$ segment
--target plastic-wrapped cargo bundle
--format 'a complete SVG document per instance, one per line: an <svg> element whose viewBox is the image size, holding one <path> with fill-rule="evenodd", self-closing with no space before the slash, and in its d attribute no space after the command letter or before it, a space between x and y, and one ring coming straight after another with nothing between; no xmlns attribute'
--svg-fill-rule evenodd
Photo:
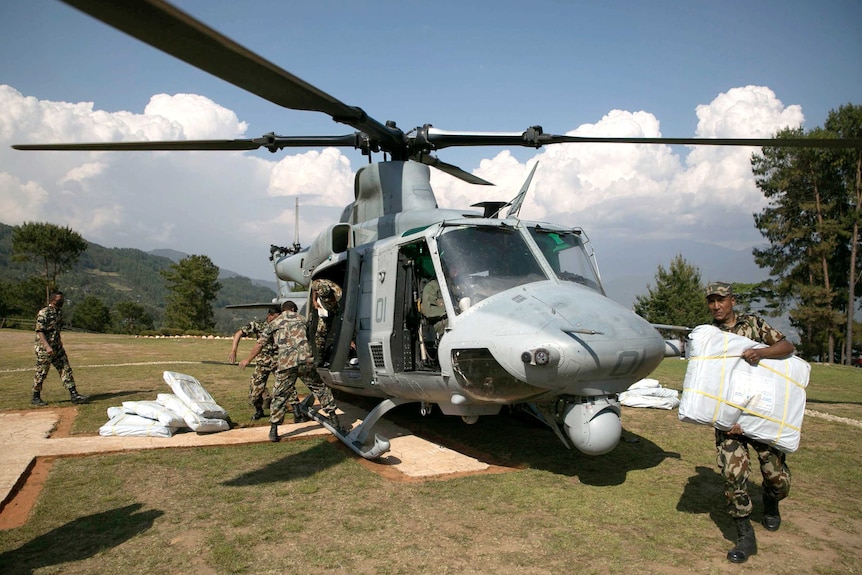
<svg viewBox="0 0 862 575"><path fill-rule="evenodd" d="M175 394L157 394L157 402L174 412L178 413L183 419L186 425L195 432L202 433L208 433L224 431L230 429L230 424L225 419L204 417L196 413Z"/></svg>
<svg viewBox="0 0 862 575"><path fill-rule="evenodd" d="M169 371L164 371L163 376L165 381L171 388L174 394L180 398L194 413L206 418L227 419L228 413L216 403L214 399L200 383L196 378L188 375Z"/></svg>
<svg viewBox="0 0 862 575"><path fill-rule="evenodd" d="M784 359L763 359L754 367L739 357L743 351L752 347L767 347L742 336L723 331L712 325L702 325L693 330L689 338L689 359L679 411L679 420L715 426L727 431L738 422L746 436L774 446L784 452L793 452L798 449L806 401L805 389L809 381L810 365L794 355Z"/></svg>

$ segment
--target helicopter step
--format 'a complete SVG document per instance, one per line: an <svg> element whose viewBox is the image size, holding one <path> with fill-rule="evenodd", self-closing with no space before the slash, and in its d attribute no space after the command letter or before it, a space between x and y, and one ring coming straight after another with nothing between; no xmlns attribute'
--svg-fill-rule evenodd
<svg viewBox="0 0 862 575"><path fill-rule="evenodd" d="M307 399L299 405L302 412L319 423L353 451L365 459L371 460L379 458L390 450L390 439L374 434L373 441L369 444L368 439L374 426L385 413L398 406L413 401L404 399L387 399L382 401L363 419L362 423L346 432L342 429L336 428L328 418L317 410L310 407L310 403ZM314 396L309 396L312 400Z"/></svg>

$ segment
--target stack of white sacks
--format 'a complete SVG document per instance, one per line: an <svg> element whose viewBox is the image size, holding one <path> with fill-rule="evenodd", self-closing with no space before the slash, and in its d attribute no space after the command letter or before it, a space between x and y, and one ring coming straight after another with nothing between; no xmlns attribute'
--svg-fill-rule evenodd
<svg viewBox="0 0 862 575"><path fill-rule="evenodd" d="M112 407L108 409L109 421L99 429L100 436L122 436L171 437L177 430L188 429L200 433L208 433L228 430L230 426L228 420L228 413L219 406L198 380L191 376L174 372L164 371L163 378L174 393L158 394L155 401L124 401L121 407Z"/></svg>
<svg viewBox="0 0 862 575"><path fill-rule="evenodd" d="M680 402L679 397L679 392L676 390L662 387L658 380L649 378L645 378L633 384L625 391L619 394L619 399L621 404L628 407L654 408L671 410L679 406Z"/></svg>

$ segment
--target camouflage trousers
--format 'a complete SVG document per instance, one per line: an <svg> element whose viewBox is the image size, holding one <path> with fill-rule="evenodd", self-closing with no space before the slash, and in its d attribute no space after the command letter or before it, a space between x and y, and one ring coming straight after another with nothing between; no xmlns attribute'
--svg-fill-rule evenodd
<svg viewBox="0 0 862 575"><path fill-rule="evenodd" d="M252 374L249 389L249 403L255 407L268 407L271 400L270 394L266 386L270 375L275 371L275 362L271 359L264 359L258 358L256 364L254 371Z"/></svg>
<svg viewBox="0 0 862 575"><path fill-rule="evenodd" d="M753 449L758 459L763 480L762 486L765 493L780 501L789 495L791 483L791 473L785 461L786 455L774 447L741 435L731 435L716 428L717 463L724 479L724 487L728 513L733 517L746 517L750 515L753 507L748 492L748 481L751 471L751 462L749 447Z"/></svg>
<svg viewBox="0 0 862 575"><path fill-rule="evenodd" d="M71 366L65 351L62 347L50 354L40 349L36 349L36 359L33 392L38 393L42 391L43 384L47 376L52 365L56 368L59 373L64 387L68 390L76 387Z"/></svg>
<svg viewBox="0 0 862 575"><path fill-rule="evenodd" d="M313 363L307 363L290 369L276 372L276 382L271 403L270 424L282 424L289 405L291 409L299 404L298 395L295 384L299 377L312 393L321 406L321 411L328 417L336 413L336 404L330 389L324 384Z"/></svg>

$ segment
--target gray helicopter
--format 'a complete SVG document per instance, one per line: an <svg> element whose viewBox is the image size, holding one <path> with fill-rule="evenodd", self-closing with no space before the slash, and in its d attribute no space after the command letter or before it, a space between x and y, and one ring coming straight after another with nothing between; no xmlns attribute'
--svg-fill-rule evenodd
<svg viewBox="0 0 862 575"><path fill-rule="evenodd" d="M435 152L453 146L520 146L536 148L552 144L603 143L860 148L862 140L645 138L577 137L545 133L539 125L520 132L448 132L426 124L404 133L394 121L378 122L358 107L348 105L255 54L162 0L64 0L67 4L192 65L285 108L321 112L356 131L336 136L282 136L270 133L254 139L15 145L18 150L279 150L292 147L351 147L370 157L382 153L384 161L364 165L355 175L354 201L345 208L340 219L321 233L307 249L273 247L271 257L278 280L308 287L316 279L328 279L342 287L342 296L323 349L318 350L319 372L331 389L381 400L360 424L347 432L336 429L307 404L308 413L364 458L375 459L390 449L388 440L372 433L375 424L388 410L406 403L417 403L425 415L436 405L442 413L473 423L481 416L497 415L506 406L519 406L548 425L567 447L592 455L608 453L621 437L619 393L651 373L666 356L679 354L679 346L665 340L653 325L605 295L593 250L583 228L519 219L518 213L534 172L514 200L479 204L464 210L439 208L430 181L430 166L478 186L491 183L437 158ZM432 320L421 313L423 292L430 282L435 282L445 314ZM311 295L295 294L312 311Z"/></svg>

